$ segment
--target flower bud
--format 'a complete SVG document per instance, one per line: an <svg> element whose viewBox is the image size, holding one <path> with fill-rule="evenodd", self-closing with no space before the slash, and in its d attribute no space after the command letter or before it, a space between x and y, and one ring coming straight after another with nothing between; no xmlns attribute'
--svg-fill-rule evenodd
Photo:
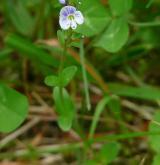
<svg viewBox="0 0 160 165"><path fill-rule="evenodd" d="M66 3L66 0L59 0L59 3L64 4Z"/></svg>

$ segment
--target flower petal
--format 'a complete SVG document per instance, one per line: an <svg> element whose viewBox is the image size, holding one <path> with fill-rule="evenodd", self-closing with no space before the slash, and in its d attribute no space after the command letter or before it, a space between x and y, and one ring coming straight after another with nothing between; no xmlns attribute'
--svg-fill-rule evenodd
<svg viewBox="0 0 160 165"><path fill-rule="evenodd" d="M67 17L68 15L68 13L66 9L67 5L66 7L63 7L60 12L60 17Z"/></svg>
<svg viewBox="0 0 160 165"><path fill-rule="evenodd" d="M81 12L80 11L76 11L76 8L72 6L66 6L62 8L60 12L59 23L62 29L66 30L70 28L71 27L72 29L76 29L77 28L77 24L83 24L84 22L84 18Z"/></svg>
<svg viewBox="0 0 160 165"><path fill-rule="evenodd" d="M67 10L68 8L68 11L69 14L74 14L76 12L76 8L72 6L68 6Z"/></svg>
<svg viewBox="0 0 160 165"><path fill-rule="evenodd" d="M77 28L77 24L75 20L71 20L70 25L72 29L76 29Z"/></svg>
<svg viewBox="0 0 160 165"><path fill-rule="evenodd" d="M70 14L74 14L76 12L76 8L72 6L66 6L62 8L60 12L60 16L66 17Z"/></svg>
<svg viewBox="0 0 160 165"><path fill-rule="evenodd" d="M81 12L80 11L76 11L75 14L75 21L79 24L83 24L84 22L84 18Z"/></svg>
<svg viewBox="0 0 160 165"><path fill-rule="evenodd" d="M59 22L60 25L63 30L66 30L70 28L70 22L67 18L63 17L60 17Z"/></svg>
<svg viewBox="0 0 160 165"><path fill-rule="evenodd" d="M64 4L66 3L66 0L59 0L59 3Z"/></svg>

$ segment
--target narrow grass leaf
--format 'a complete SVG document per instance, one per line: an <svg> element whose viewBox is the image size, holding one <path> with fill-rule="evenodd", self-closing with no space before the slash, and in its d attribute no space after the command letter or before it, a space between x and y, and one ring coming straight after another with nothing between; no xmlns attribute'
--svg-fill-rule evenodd
<svg viewBox="0 0 160 165"><path fill-rule="evenodd" d="M160 111L157 111L154 115L153 119L150 123L149 127L149 131L160 131ZM160 153L160 139L159 141L160 137L160 133L159 136L153 136L155 135L149 136L149 142L151 146L152 149L158 153Z"/></svg>
<svg viewBox="0 0 160 165"><path fill-rule="evenodd" d="M21 53L21 54L26 56L32 60L34 60L36 62L38 61L43 64L46 65L53 67L57 67L59 63L54 57L47 53L42 49L37 46L30 41L18 35L14 34L9 34L5 39L5 41L7 45L15 50L16 50Z"/></svg>
<svg viewBox="0 0 160 165"><path fill-rule="evenodd" d="M91 139L92 139L97 126L97 124L101 114L103 111L105 107L109 102L111 99L111 97L109 96L104 97L101 101L100 101L96 107L93 119L90 130L89 137Z"/></svg>
<svg viewBox="0 0 160 165"><path fill-rule="evenodd" d="M129 97L134 98L140 99L147 100L155 101L160 99L160 89L153 87L136 87L122 84L114 83L109 83L108 85L111 92L111 93L121 96Z"/></svg>

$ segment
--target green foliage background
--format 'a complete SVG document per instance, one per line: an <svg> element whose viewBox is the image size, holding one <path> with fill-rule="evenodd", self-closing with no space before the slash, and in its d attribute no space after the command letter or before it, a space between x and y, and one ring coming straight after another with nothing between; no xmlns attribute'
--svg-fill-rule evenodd
<svg viewBox="0 0 160 165"><path fill-rule="evenodd" d="M135 0L74 0L69 2L76 6L83 14L85 18L85 23L76 29L69 49L66 54L65 63L65 67L60 75L57 75L57 71L60 64L60 58L63 52L62 47L64 43L65 32L60 30L58 22L59 16L59 12L62 7L57 0L1 0L0 3L0 112L0 138L4 138L9 133L29 121L28 117L31 113L29 110L32 105L36 105L31 93L36 91L40 96L50 107L57 106L55 111L58 116L58 123L60 128L59 132L68 131L72 128L80 138L83 147L76 141L71 143L65 148L61 147L56 150L39 150L35 147L31 146L36 154L33 160L39 160L43 154L49 153L62 152L65 160L71 155L70 164L73 160L77 163L86 165L93 164L128 164L147 164L160 165L160 119L159 115L160 103L160 55L160 0L143 1ZM79 34L82 34L84 38L84 47L86 62L86 69L89 83L90 95L92 107L91 111L87 111L84 99L84 93L79 52ZM6 159L13 160L9 153L12 147L15 149L16 144L7 143L5 147L0 141L0 149L4 147L7 154L0 153L0 160ZM26 155L17 156L15 151L14 159L18 160L27 155L28 161L32 161L33 154L32 149L27 149ZM43 128L49 125L50 129L54 129L53 125L59 127L53 122L45 122ZM45 85L52 87L56 86L53 91ZM85 120L85 116L89 116L90 120ZM58 85L65 89L59 90ZM50 96L45 98L45 92ZM65 96L63 101L61 94ZM26 134L26 139L30 136ZM98 144L98 148L94 147Z"/></svg>

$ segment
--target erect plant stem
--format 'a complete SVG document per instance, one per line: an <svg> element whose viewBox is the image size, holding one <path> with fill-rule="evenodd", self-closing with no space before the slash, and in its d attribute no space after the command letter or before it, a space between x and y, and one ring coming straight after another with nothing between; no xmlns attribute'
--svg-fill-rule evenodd
<svg viewBox="0 0 160 165"><path fill-rule="evenodd" d="M84 49L84 43L83 39L81 39L80 44L80 56L82 68L82 72L84 84L85 96L87 109L90 110L91 108L90 98L89 93L89 89L88 85L87 74L85 68L85 64Z"/></svg>

